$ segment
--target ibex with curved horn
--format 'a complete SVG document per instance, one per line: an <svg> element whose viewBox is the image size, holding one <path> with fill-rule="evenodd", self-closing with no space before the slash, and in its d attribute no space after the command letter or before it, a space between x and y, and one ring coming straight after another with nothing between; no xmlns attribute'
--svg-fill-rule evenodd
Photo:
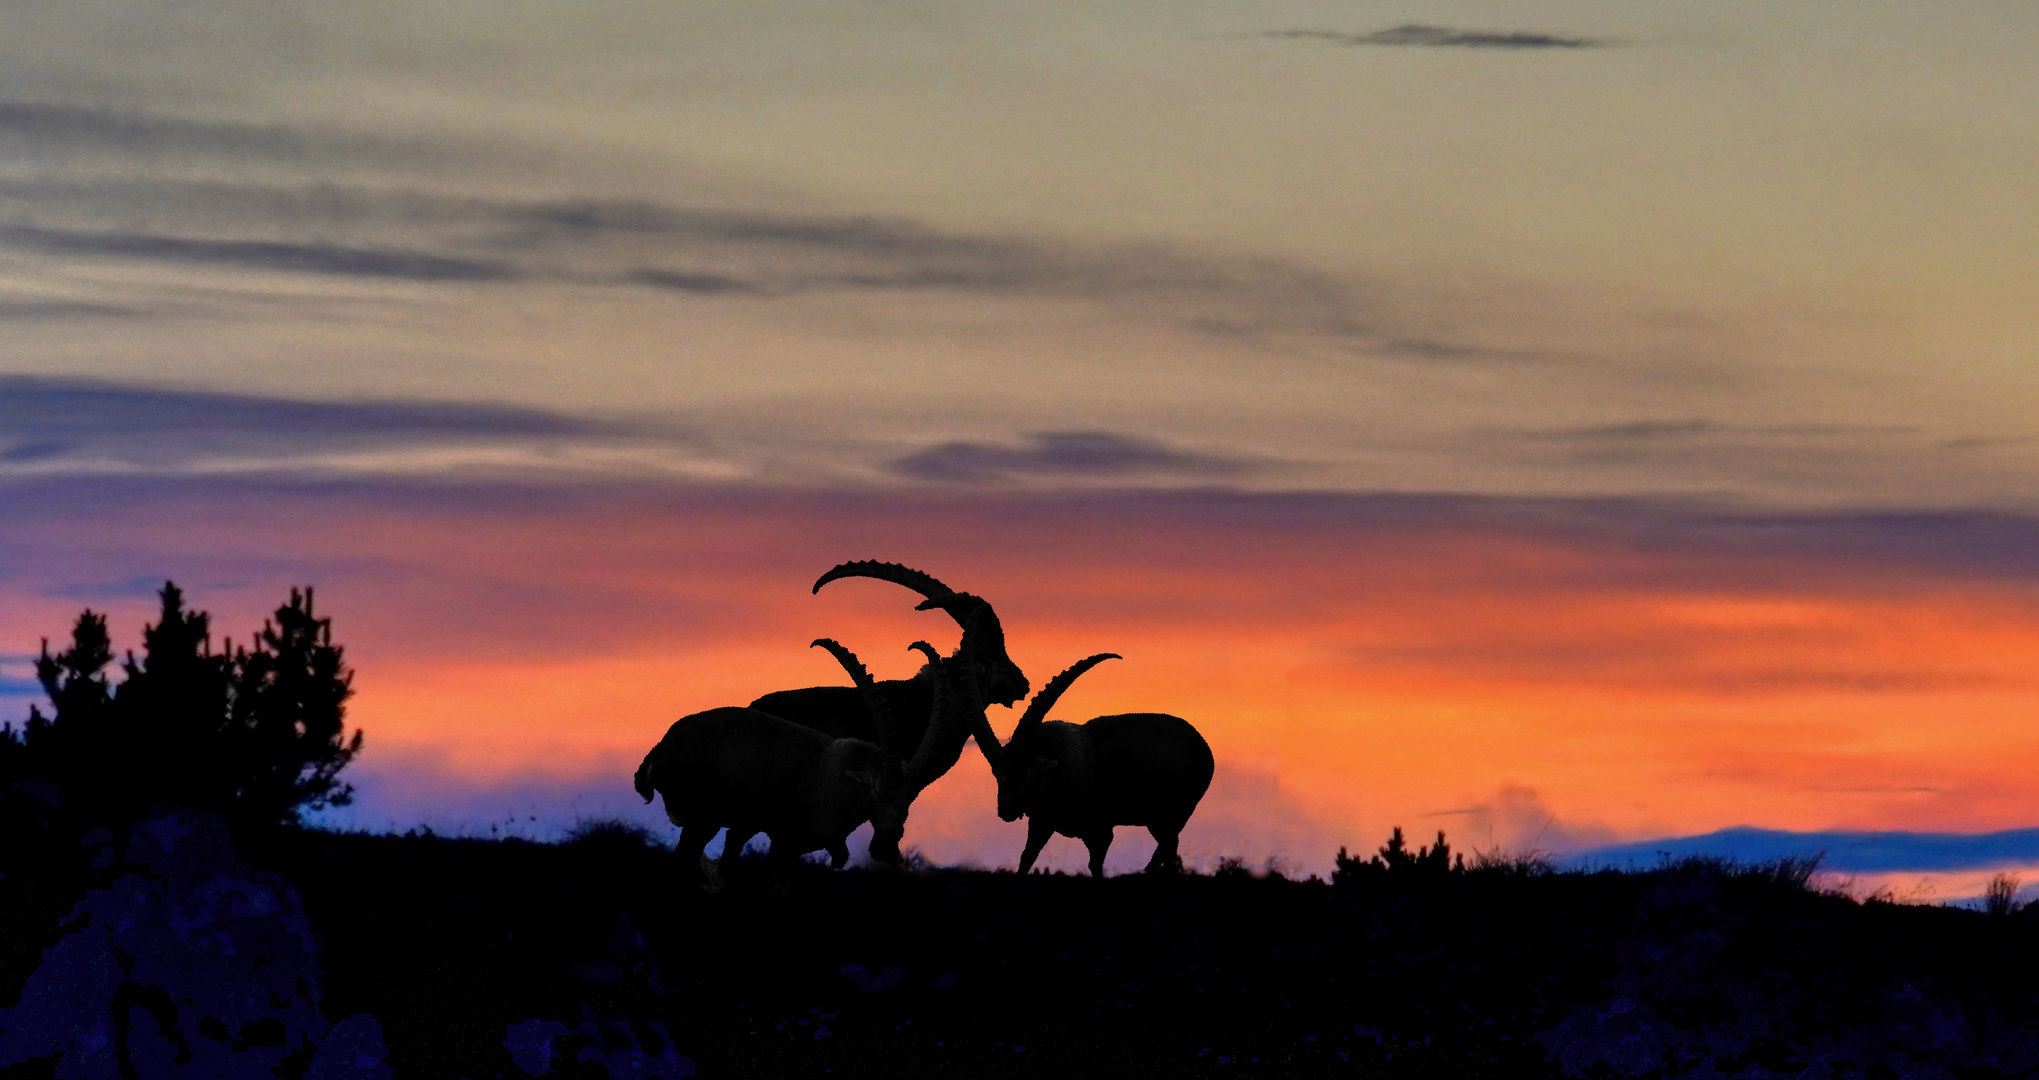
<svg viewBox="0 0 2039 1080"><path fill-rule="evenodd" d="M1018 868L1021 875L1029 872L1050 836L1057 833L1080 840L1087 846L1092 877L1103 878L1105 857L1117 825L1145 825L1158 844L1146 868L1149 873L1180 870L1179 834L1210 784L1215 762L1206 740L1185 720L1168 714L1138 713L1101 716L1080 724L1045 721L1055 702L1082 673L1117 654L1100 653L1078 662L1052 679L1030 703L1010 738L1001 746L980 710L973 731L997 781L997 812L1003 821L1028 817L1028 835Z"/></svg>
<svg viewBox="0 0 2039 1080"><path fill-rule="evenodd" d="M913 679L876 681L871 688L824 686L772 692L753 701L750 707L837 737L859 738L887 746L887 734L880 729L871 701L880 699L898 725L889 743L908 783L898 833L881 827L873 839L873 857L895 859L906 808L919 791L956 765L972 732L961 722L934 729L941 657L929 646L930 662ZM945 610L963 629L961 640L946 662L951 668L966 667L981 701L1008 706L1026 697L1030 687L1025 675L1007 654L1001 625L991 605L980 597L955 591L929 574L897 564L865 560L842 563L820 576L811 588L816 594L826 584L842 578L865 577L896 583L925 597L916 610ZM911 748L913 767L903 757Z"/></svg>

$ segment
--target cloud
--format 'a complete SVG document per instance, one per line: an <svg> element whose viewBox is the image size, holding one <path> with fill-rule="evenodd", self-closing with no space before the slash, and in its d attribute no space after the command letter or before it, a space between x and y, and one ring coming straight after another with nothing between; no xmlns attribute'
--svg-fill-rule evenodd
<svg viewBox="0 0 2039 1080"><path fill-rule="evenodd" d="M120 257L146 261L231 266L237 268L424 281L479 281L504 280L519 276L513 268L501 264L400 250L372 249L314 242L299 243L248 239L209 239L130 232L98 232L17 226L0 228L0 245L23 247L58 255Z"/></svg>
<svg viewBox="0 0 2039 1080"><path fill-rule="evenodd" d="M1747 827L1737 827L1695 836L1674 837L1588 849L1573 856L1582 865L1651 865L1662 857L1709 856L1752 862L1824 854L1822 868L1843 873L1934 872L1990 869L2039 862L2039 827L1976 834L1887 831L1794 832Z"/></svg>
<svg viewBox="0 0 2039 1080"><path fill-rule="evenodd" d="M756 294L764 291L752 283L721 275L649 268L643 268L631 272L627 277L631 282L655 288L699 295Z"/></svg>
<svg viewBox="0 0 2039 1080"><path fill-rule="evenodd" d="M1864 502L1931 504L1934 491L1974 490L1974 461L1942 445L1929 429L1905 424L1813 422L1730 422L1702 416L1671 416L1545 428L1508 428L1466 432L1462 446L1478 457L1595 478L1595 486L1631 485L1640 489L1734 491L1775 503Z"/></svg>
<svg viewBox="0 0 2039 1080"><path fill-rule="evenodd" d="M1394 339L1375 343L1371 350L1381 355L1425 361L1470 363L1483 362L1517 363L1545 361L1555 358L1550 353L1516 349L1503 349L1428 339ZM1360 336L1373 337L1362 330Z"/></svg>
<svg viewBox="0 0 2039 1080"><path fill-rule="evenodd" d="M607 234L659 237L679 237L901 257L950 257L979 258L1033 253L1029 246L1015 241L949 234L901 219L752 212L728 208L687 208L637 200L569 200L494 204L489 211L506 223L526 226L525 239L537 241L563 236L583 240Z"/></svg>
<svg viewBox="0 0 2039 1080"><path fill-rule="evenodd" d="M305 140L287 129L271 126L187 119L133 110L116 110L73 104L31 101L0 101L0 149L12 145L46 155L51 151L100 152L153 156L175 151L227 156L296 159L305 154Z"/></svg>
<svg viewBox="0 0 2039 1080"><path fill-rule="evenodd" d="M1609 830L1594 824L1561 821L1558 814L1549 807L1537 789L1521 784L1506 784L1487 800L1471 806L1431 812L1422 816L1437 822L1435 827L1445 832L1447 841L1463 852L1483 852L1506 855L1573 851L1605 843L1610 837ZM1406 830L1406 839L1413 843L1430 843L1432 838L1426 829ZM1371 850L1356 853L1371 856Z"/></svg>
<svg viewBox="0 0 2039 1080"><path fill-rule="evenodd" d="M82 380L11 376L0 378L0 431L17 438L24 436L93 438L113 434L133 434L246 432L287 436L417 434L515 435L587 433L596 425L533 409L486 405L433 402L319 402L216 392L157 389Z"/></svg>
<svg viewBox="0 0 2039 1080"><path fill-rule="evenodd" d="M1590 425L1553 429L1530 429L1513 432L1516 437L1533 441L1597 444L1624 442L1655 442L1710 437L1835 438L1865 435L1905 434L1917 430L1907 426L1852 424L1812 424L1766 425L1726 424L1700 418L1675 420L1646 420L1600 425Z"/></svg>
<svg viewBox="0 0 2039 1080"><path fill-rule="evenodd" d="M113 319L141 318L147 315L145 311L125 306L70 300L0 298L0 321L18 320Z"/></svg>
<svg viewBox="0 0 2039 1080"><path fill-rule="evenodd" d="M36 497L118 502L130 496L123 473L152 489L167 483L274 486L372 477L387 498L522 503L540 497L572 503L577 486L667 494L706 483L732 497L773 498L815 488L860 489L876 498L925 500L915 513L1132 517L1166 531L1213 522L1262 522L1297 538L1494 535L1597 552L1590 564L1567 572L1612 588L1655 588L1679 582L1707 590L1730 578L1738 587L1787 588L1874 577L1892 588L1955 577L1980 583L2039 581L2039 516L2010 511L1942 510L1855 512L1766 511L1704 497L1577 498L1296 488L1308 478L1294 463L1212 443L1194 448L1120 432L1068 431L946 441L900 453L895 442L821 439L747 413L696 412L679 424L444 401L317 401L51 378L0 377L0 479L17 486L87 473L97 477L90 489L57 488ZM1832 666L1665 669L1615 640L1543 637L1527 640L1459 641L1460 660L1478 659L1500 673L1591 669L1616 680L1676 679L1717 690L1941 688L1966 683L1968 673L1899 666L1878 671ZM1423 641L1371 645L1382 661L1424 662ZM1707 627L1663 627L1699 653L1714 646Z"/></svg>
<svg viewBox="0 0 2039 1080"><path fill-rule="evenodd" d="M1367 347L1376 341L1365 290L1355 281L1278 261L1229 259L1158 244L1081 244L1022 235L943 230L903 217L847 216L615 199L510 199L360 185L330 178L226 184L161 176L83 179L54 174L0 181L0 247L57 259L127 259L163 265L230 266L281 273L405 280L424 285L486 283L659 290L702 298L792 298L843 293L944 293L1110 305L1133 319L1209 332L1218 325L1245 328L1233 336L1306 335ZM156 310L174 302L134 284L102 283L104 306ZM1476 358L1462 348L1452 358Z"/></svg>
<svg viewBox="0 0 2039 1080"><path fill-rule="evenodd" d="M1016 476L1050 476L1072 478L1119 477L1164 475L1210 478L1232 476L1255 469L1256 463L1243 458L1218 456L1177 451L1151 441L1103 432L1048 432L1029 435L1030 444L1018 448L968 440L943 443L889 463L888 469L896 474L923 480L971 484L1008 482Z"/></svg>
<svg viewBox="0 0 2039 1080"><path fill-rule="evenodd" d="M1351 46L1453 47L1523 50L1528 49L1576 49L1606 47L1615 43L1601 39L1566 37L1537 32L1491 31L1465 30L1421 24L1405 24L1366 34L1357 34L1320 30L1291 30L1267 32L1262 36L1281 39L1316 39Z"/></svg>
<svg viewBox="0 0 2039 1080"><path fill-rule="evenodd" d="M158 475L283 471L338 473L442 471L491 460L510 468L518 464L587 465L594 450L661 447L679 454L699 441L680 431L569 416L535 409L476 403L425 401L316 401L219 392L156 388L70 379L0 375L0 474L22 476L133 472Z"/></svg>

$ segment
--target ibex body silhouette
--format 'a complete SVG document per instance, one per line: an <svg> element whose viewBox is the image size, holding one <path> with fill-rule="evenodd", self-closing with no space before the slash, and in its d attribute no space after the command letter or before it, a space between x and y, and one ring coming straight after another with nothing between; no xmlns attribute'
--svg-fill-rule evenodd
<svg viewBox="0 0 2039 1080"><path fill-rule="evenodd" d="M879 745L862 739L832 737L808 727L754 709L726 707L691 714L674 723L637 769L633 785L647 803L662 794L668 819L682 830L676 849L689 873L698 861L706 871L703 848L721 828L729 828L720 869L726 872L751 838L762 832L770 838L772 858L779 871L806 851L826 850L837 869L847 862L846 836L867 819L892 828L897 801L885 781L889 765ZM720 886L712 875L703 885L712 891Z"/></svg>
<svg viewBox="0 0 2039 1080"><path fill-rule="evenodd" d="M1158 845L1146 868L1149 873L1180 870L1179 835L1208 788L1214 774L1214 758L1206 741L1189 722L1170 714L1136 713L1101 716L1080 724L1046 721L1046 714L1077 677L1115 653L1090 656L1055 677L1033 698L1010 738L1001 746L980 709L975 716L974 733L997 779L997 814L1006 821L1028 818L1028 836L1018 867L1021 875L1030 871L1047 840L1057 832L1086 844L1092 876L1102 879L1106 854L1118 825L1145 826Z"/></svg>

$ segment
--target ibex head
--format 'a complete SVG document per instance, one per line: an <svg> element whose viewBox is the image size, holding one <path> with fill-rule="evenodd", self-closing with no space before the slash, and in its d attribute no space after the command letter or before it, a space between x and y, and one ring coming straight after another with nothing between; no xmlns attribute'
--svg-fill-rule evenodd
<svg viewBox="0 0 2039 1080"><path fill-rule="evenodd" d="M1080 675L1105 660L1119 658L1118 654L1102 653L1085 658L1056 676L1033 698L1007 742L1001 748L981 712L977 713L976 737L992 767L997 786L997 815L1009 823L1027 814L1036 790L1059 779L1052 774L1064 764L1040 733L1041 725L1058 699Z"/></svg>
<svg viewBox="0 0 2039 1080"><path fill-rule="evenodd" d="M874 831L868 851L875 861L897 865L903 858L899 845L903 835L909 804L898 797L897 790L886 785L881 778L874 778L871 787L873 801L870 816Z"/></svg>
<svg viewBox="0 0 2039 1080"><path fill-rule="evenodd" d="M963 628L963 637L951 659L970 656L986 702L1009 706L1026 697L1031 687L1025 675L1007 654L1001 625L988 601L967 593L958 593L928 574L897 564L865 560L842 563L825 573L813 584L814 593L831 581L847 577L866 577L893 582L918 592L926 599L916 610L944 609Z"/></svg>

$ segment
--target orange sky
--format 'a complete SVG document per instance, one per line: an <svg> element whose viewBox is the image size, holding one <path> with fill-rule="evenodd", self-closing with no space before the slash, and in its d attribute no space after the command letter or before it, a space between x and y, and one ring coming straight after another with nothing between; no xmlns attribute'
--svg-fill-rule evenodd
<svg viewBox="0 0 2039 1080"><path fill-rule="evenodd" d="M1235 853L1320 869L1337 845L1372 848L1392 825L1447 831L1462 844L1563 847L1729 827L1985 830L2033 824L2028 792L2038 778L2039 591L2017 578L1910 559L1690 538L1674 515L1642 530L1587 508L1540 520L1479 509L1211 496L982 500L619 492L601 499L510 490L452 502L297 494L215 500L200 525L168 499L14 528L11 541L38 574L72 574L86 592L14 596L4 626L14 653L64 624L93 585L153 564L240 634L296 580L313 580L359 673L352 717L369 735L361 775L455 790L556 783L619 807L636 760L677 716L783 687L844 681L833 661L806 643L825 634L850 644L881 677L907 675L913 637L953 644L954 626L893 585L849 580L809 597L813 576L844 557L897 558L995 601L1014 656L1038 686L1068 663L1097 650L1124 654L1080 680L1056 711L1063 720L1137 709L1174 712L1193 721L1217 750L1221 777L1184 842L1193 857ZM994 819L986 767L970 752L915 812L908 837L938 859L1012 860L1020 833ZM131 642L147 612L144 575L114 599L116 634ZM1140 837L1114 863L1145 857Z"/></svg>
<svg viewBox="0 0 2039 1080"><path fill-rule="evenodd" d="M361 824L474 826L636 811L622 777L677 715L841 674L808 640L837 636L886 674L909 670L908 640L955 631L876 582L805 588L840 559L898 559L994 599L1035 684L1095 650L1125 654L1082 680L1063 712L1166 708L1208 733L1222 768L1185 848L1322 867L1339 844L1370 848L1396 823L1484 844L1568 848L1728 826L1981 829L2032 824L2035 585L2039 585L2039 96L2030 92L2039 6L1564 0L1397 4L1096 2L755 4L524 0L304 3L0 4L0 709L27 710L34 645L92 603L132 642L164 575L242 635L296 583L315 582L359 668ZM1018 833L994 821L983 763L971 755L916 814L909 837L936 857L1010 861Z"/></svg>

